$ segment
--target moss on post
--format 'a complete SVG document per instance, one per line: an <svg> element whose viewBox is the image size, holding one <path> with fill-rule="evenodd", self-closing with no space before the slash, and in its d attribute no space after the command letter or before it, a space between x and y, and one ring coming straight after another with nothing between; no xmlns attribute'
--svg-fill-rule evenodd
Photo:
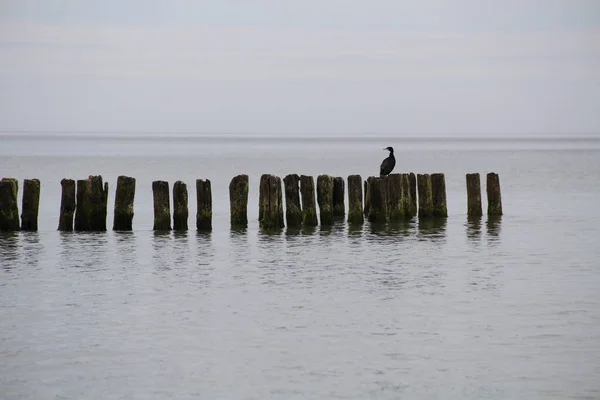
<svg viewBox="0 0 600 400"><path fill-rule="evenodd" d="M432 188L431 175L427 174L418 174L417 177L418 199L419 208L418 209L418 217L422 218L433 217L433 199Z"/></svg>
<svg viewBox="0 0 600 400"><path fill-rule="evenodd" d="M184 182L180 181L176 181L173 187L173 229L176 231L188 231L188 219L189 215L188 204L188 193L187 186Z"/></svg>
<svg viewBox="0 0 600 400"><path fill-rule="evenodd" d="M283 178L285 191L286 213L286 222L288 227L300 227L302 223L302 212L300 202L300 191L299 187L300 179L299 175L295 174L290 174Z"/></svg>
<svg viewBox="0 0 600 400"><path fill-rule="evenodd" d="M229 186L230 206L230 219L231 227L243 228L247 227L248 223L247 211L249 187L249 176L244 174L236 176L232 179Z"/></svg>
<svg viewBox="0 0 600 400"><path fill-rule="evenodd" d="M316 209L315 193L315 189L314 178L310 176L301 175L300 180L301 201L302 207L302 221L304 226L317 226L318 224Z"/></svg>
<svg viewBox="0 0 600 400"><path fill-rule="evenodd" d="M333 180L333 192L332 196L333 208L333 217L345 217L345 180L341 177L334 177Z"/></svg>
<svg viewBox="0 0 600 400"><path fill-rule="evenodd" d="M134 215L134 204L136 181L134 177L118 176L117 183L114 210L113 230L118 231L132 231L132 223Z"/></svg>
<svg viewBox="0 0 600 400"><path fill-rule="evenodd" d="M481 193L480 182L480 177L479 173L467 173L466 176L467 198L467 213L468 217L481 217L482 215Z"/></svg>
<svg viewBox="0 0 600 400"><path fill-rule="evenodd" d="M206 180L198 179L196 181L197 207L196 220L196 227L198 231L208 231L212 230L212 202L211 181L207 179Z"/></svg>
<svg viewBox="0 0 600 400"><path fill-rule="evenodd" d="M106 231L107 206L108 194L108 183L103 184L102 176L88 176L90 190L89 195L89 204L90 208L89 215L89 230L94 231Z"/></svg>
<svg viewBox="0 0 600 400"><path fill-rule="evenodd" d="M368 184L368 179L364 181L364 215L368 217L370 209L370 196Z"/></svg>
<svg viewBox="0 0 600 400"><path fill-rule="evenodd" d="M369 201L370 203L369 208L368 221L372 223L385 223L387 219L386 183L386 177L368 177Z"/></svg>
<svg viewBox="0 0 600 400"><path fill-rule="evenodd" d="M19 219L18 202L17 198L18 192L18 182L12 178L3 178L0 182L0 231L16 231L20 230Z"/></svg>
<svg viewBox="0 0 600 400"><path fill-rule="evenodd" d="M347 177L348 185L348 201L349 205L348 218L348 222L351 224L364 224L363 206L362 177L359 175L351 175Z"/></svg>
<svg viewBox="0 0 600 400"><path fill-rule="evenodd" d="M443 173L435 173L431 175L432 188L433 204L433 217L442 217L444 218L448 216L447 211L446 198L446 194L445 177Z"/></svg>
<svg viewBox="0 0 600 400"><path fill-rule="evenodd" d="M75 219L75 231L90 231L90 225L91 208L90 201L91 183L89 179L85 179L83 180L77 180L77 187Z"/></svg>
<svg viewBox="0 0 600 400"><path fill-rule="evenodd" d="M154 216L154 220L153 231L164 231L171 230L170 196L168 182L164 181L152 181Z"/></svg>
<svg viewBox="0 0 600 400"><path fill-rule="evenodd" d="M329 225L333 224L333 177L326 175L319 175L317 178L317 202L319 207L320 221L321 225Z"/></svg>
<svg viewBox="0 0 600 400"><path fill-rule="evenodd" d="M488 216L501 216L503 215L501 195L499 176L497 173L488 173L486 186L488 203L488 210L487 212Z"/></svg>
<svg viewBox="0 0 600 400"><path fill-rule="evenodd" d="M21 230L28 231L38 231L38 226L39 202L40 196L40 181L37 179L25 179L23 189L21 224Z"/></svg>
<svg viewBox="0 0 600 400"><path fill-rule="evenodd" d="M59 222L58 230L61 231L68 232L73 231L74 219L74 215L76 207L76 188L75 181L71 179L62 179L61 182L61 191L62 189L61 200Z"/></svg>
<svg viewBox="0 0 600 400"><path fill-rule="evenodd" d="M260 197L259 212L261 218L259 222L261 229L278 229L284 227L283 214L283 199L280 178L272 175L264 175L261 178L260 190L259 199Z"/></svg>
<svg viewBox="0 0 600 400"><path fill-rule="evenodd" d="M386 192L385 200L386 198L387 215L388 219L395 222L402 220L406 217L406 203L403 182L403 176L399 173L393 173L383 178Z"/></svg>
<svg viewBox="0 0 600 400"><path fill-rule="evenodd" d="M410 195L409 206L409 217L413 217L417 216L418 211L417 202L417 184L416 177L414 173L408 174L409 190Z"/></svg>

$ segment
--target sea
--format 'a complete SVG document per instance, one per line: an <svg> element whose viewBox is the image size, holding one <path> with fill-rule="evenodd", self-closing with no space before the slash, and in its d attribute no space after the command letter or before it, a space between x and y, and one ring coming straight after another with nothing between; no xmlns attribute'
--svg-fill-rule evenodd
<svg viewBox="0 0 600 400"><path fill-rule="evenodd" d="M277 135L257 134L0 132L0 177L41 180L38 232L0 233L0 399L600 399L600 135L467 135L450 137L405 135ZM287 175L376 176L387 146L395 147L396 172L445 173L448 218L434 223L415 219L398 224L350 226L342 219L330 227L262 232L258 224L258 185L261 174ZM109 185L107 233L57 232L62 178L82 179L99 174ZM190 215L188 232L153 232L152 181L184 182L188 186ZM481 173L484 215L487 207L485 177L488 172L499 173L504 215L499 219L467 219L466 173ZM136 178L133 232L113 232L112 223L116 181L120 174ZM230 228L228 183L238 174L249 174L248 229ZM213 231L195 231L195 179L208 179L212 182Z"/></svg>

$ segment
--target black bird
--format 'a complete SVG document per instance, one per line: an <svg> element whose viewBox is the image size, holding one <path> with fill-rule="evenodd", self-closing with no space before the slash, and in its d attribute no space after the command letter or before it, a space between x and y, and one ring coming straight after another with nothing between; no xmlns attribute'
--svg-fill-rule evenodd
<svg viewBox="0 0 600 400"><path fill-rule="evenodd" d="M390 152L388 157L382 161L380 168L380 176L385 176L391 173L395 166L396 162L394 155L394 150L391 146L386 148L382 150L387 150Z"/></svg>

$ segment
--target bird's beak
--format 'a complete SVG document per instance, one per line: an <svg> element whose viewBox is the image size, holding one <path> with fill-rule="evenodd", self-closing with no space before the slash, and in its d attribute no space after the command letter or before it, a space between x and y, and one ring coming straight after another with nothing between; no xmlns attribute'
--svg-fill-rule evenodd
<svg viewBox="0 0 600 400"><path fill-rule="evenodd" d="M387 150L387 148L383 148L383 150Z"/></svg>

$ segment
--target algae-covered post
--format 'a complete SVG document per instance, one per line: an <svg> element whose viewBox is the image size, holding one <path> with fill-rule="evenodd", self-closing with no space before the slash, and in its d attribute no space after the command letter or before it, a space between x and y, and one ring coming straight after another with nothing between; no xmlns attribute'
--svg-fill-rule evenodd
<svg viewBox="0 0 600 400"><path fill-rule="evenodd" d="M433 204L433 217L447 217L446 193L445 178L444 173L435 173L431 175L432 190Z"/></svg>
<svg viewBox="0 0 600 400"><path fill-rule="evenodd" d="M480 183L480 177L479 173L467 173L466 176L467 198L467 215L470 217L478 217L482 216L481 192Z"/></svg>
<svg viewBox="0 0 600 400"><path fill-rule="evenodd" d="M232 227L244 228L248 226L247 207L248 203L249 181L249 175L243 174L234 177L231 181L229 186L230 206L230 223Z"/></svg>
<svg viewBox="0 0 600 400"><path fill-rule="evenodd" d="M188 231L188 219L189 215L188 204L188 193L187 186L184 182L180 181L175 181L173 188L173 230L178 231Z"/></svg>
<svg viewBox="0 0 600 400"><path fill-rule="evenodd" d="M431 175L427 174L418 174L417 177L418 199L418 214L419 218L432 217L433 215L433 201L432 186Z"/></svg>
<svg viewBox="0 0 600 400"><path fill-rule="evenodd" d="M153 230L158 231L162 231L171 230L170 196L168 182L164 181L152 181L154 215L154 221Z"/></svg>
<svg viewBox="0 0 600 400"><path fill-rule="evenodd" d="M77 180L77 186L75 220L75 231L90 231L90 226L91 206L90 202L91 182L88 178L81 180Z"/></svg>
<svg viewBox="0 0 600 400"><path fill-rule="evenodd" d="M0 231L18 231L20 228L19 219L18 202L17 198L18 192L18 183L16 179L10 178L3 178L0 182Z"/></svg>
<svg viewBox="0 0 600 400"><path fill-rule="evenodd" d="M345 183L343 177L334 177L333 180L333 217L345 217Z"/></svg>
<svg viewBox="0 0 600 400"><path fill-rule="evenodd" d="M318 225L317 215L316 211L315 190L314 178L311 176L301 175L300 180L301 201L302 207L302 221L304 226L314 226Z"/></svg>
<svg viewBox="0 0 600 400"><path fill-rule="evenodd" d="M417 182L416 177L414 173L410 173L408 176L409 184L410 188L409 193L410 191L410 200L409 215L412 217L416 216L418 212L417 201Z"/></svg>
<svg viewBox="0 0 600 400"><path fill-rule="evenodd" d="M108 194L108 185L106 182L103 186L103 181L102 176L88 176L90 190L89 195L89 204L90 208L89 215L89 230L94 231L106 231L107 206Z"/></svg>
<svg viewBox="0 0 600 400"><path fill-rule="evenodd" d="M197 207L196 220L196 227L198 231L207 231L212 230L212 202L211 181L208 179L203 180L198 178L196 181Z"/></svg>
<svg viewBox="0 0 600 400"><path fill-rule="evenodd" d="M71 179L62 179L61 182L61 191L62 189L61 200L59 222L58 230L68 232L73 231L73 222L76 205L76 190L75 181Z"/></svg>
<svg viewBox="0 0 600 400"><path fill-rule="evenodd" d="M118 176L117 183L114 210L113 230L118 231L132 231L132 222L134 214L134 204L136 180L132 177L122 176Z"/></svg>
<svg viewBox="0 0 600 400"><path fill-rule="evenodd" d="M40 181L37 179L25 179L23 187L22 209L21 220L21 230L28 231L38 231L38 226L39 200L40 198Z"/></svg>
<svg viewBox="0 0 600 400"><path fill-rule="evenodd" d="M283 214L283 199L280 178L272 175L262 175L259 190L260 205L259 203L259 214L261 218L259 222L261 228L266 229L275 229L284 227Z"/></svg>
<svg viewBox="0 0 600 400"><path fill-rule="evenodd" d="M406 215L406 203L403 182L403 176L399 173L393 173L384 178L386 194L385 198L386 202L388 218L391 221L398 221L404 219Z"/></svg>
<svg viewBox="0 0 600 400"><path fill-rule="evenodd" d="M321 225L329 225L333 224L333 177L326 175L319 175L317 178L317 202L319 207L320 221Z"/></svg>
<svg viewBox="0 0 600 400"><path fill-rule="evenodd" d="M496 173L487 173L487 182L486 186L488 203L488 216L499 216L503 215L500 186L499 175Z"/></svg>
<svg viewBox="0 0 600 400"><path fill-rule="evenodd" d="M351 175L347 177L348 185L348 201L349 205L348 218L348 222L352 224L360 224L364 223L363 206L362 177L359 175Z"/></svg>
<svg viewBox="0 0 600 400"><path fill-rule="evenodd" d="M386 177L368 177L369 203L369 208L368 221L374 223L385 223L387 220L386 188Z"/></svg>
<svg viewBox="0 0 600 400"><path fill-rule="evenodd" d="M286 222L288 227L300 227L302 223L302 212L300 202L300 194L299 189L300 177L296 174L290 174L283 178L285 191L286 213Z"/></svg>

